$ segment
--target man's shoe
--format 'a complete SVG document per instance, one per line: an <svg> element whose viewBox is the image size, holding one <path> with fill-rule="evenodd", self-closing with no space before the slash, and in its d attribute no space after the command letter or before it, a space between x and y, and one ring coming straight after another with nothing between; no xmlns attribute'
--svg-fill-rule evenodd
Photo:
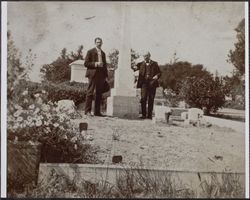
<svg viewBox="0 0 250 200"><path fill-rule="evenodd" d="M152 119L152 116L147 116L147 119Z"/></svg>
<svg viewBox="0 0 250 200"><path fill-rule="evenodd" d="M138 117L141 119L146 119L146 117L142 115L143 116Z"/></svg>
<svg viewBox="0 0 250 200"><path fill-rule="evenodd" d="M106 116L100 113L96 113L93 115L100 117L104 117Z"/></svg>
<svg viewBox="0 0 250 200"><path fill-rule="evenodd" d="M84 114L87 115L85 116L91 117L94 115L90 112L88 112Z"/></svg>

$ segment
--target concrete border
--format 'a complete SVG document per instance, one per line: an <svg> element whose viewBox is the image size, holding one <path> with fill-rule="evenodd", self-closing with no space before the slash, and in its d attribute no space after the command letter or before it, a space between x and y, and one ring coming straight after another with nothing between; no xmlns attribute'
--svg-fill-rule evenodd
<svg viewBox="0 0 250 200"><path fill-rule="evenodd" d="M104 181L115 186L119 177L124 177L124 175L133 173L134 176L140 175L144 175L152 180L161 180L167 177L171 179L175 184L178 183L179 187L185 185L189 187L198 193L202 189L200 186L202 182L206 181L210 182L212 177L211 176L212 174L217 176L219 182L222 182L222 175L226 174L233 177L237 177L239 181L243 188L245 188L245 173L241 172L210 172L206 171L200 172L191 171L162 169L142 168L133 168L128 166L114 165L104 165L96 164L98 165L84 164L61 164L41 163L39 169L39 178L38 182L41 184L47 184L52 173L64 176L70 180L74 180L76 184L81 184L82 181L89 181L93 183Z"/></svg>

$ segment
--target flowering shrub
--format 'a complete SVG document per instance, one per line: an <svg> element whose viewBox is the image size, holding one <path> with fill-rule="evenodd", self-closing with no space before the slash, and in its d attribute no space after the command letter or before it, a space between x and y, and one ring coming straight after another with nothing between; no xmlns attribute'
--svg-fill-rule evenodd
<svg viewBox="0 0 250 200"><path fill-rule="evenodd" d="M19 97L17 103L10 102L8 113L8 138L12 140L39 142L43 143L42 157L42 161L57 162L92 162L90 155L86 160L86 151L90 146L83 146L81 136L75 126L71 124L69 115L58 107L57 104L52 102L44 103L47 98L47 94L45 90L43 90L39 93L35 94L33 100L26 88ZM53 153L58 155L52 155Z"/></svg>

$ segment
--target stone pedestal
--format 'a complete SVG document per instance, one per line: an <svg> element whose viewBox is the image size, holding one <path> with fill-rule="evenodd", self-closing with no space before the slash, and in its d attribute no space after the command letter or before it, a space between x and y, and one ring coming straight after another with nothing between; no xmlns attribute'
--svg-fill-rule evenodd
<svg viewBox="0 0 250 200"><path fill-rule="evenodd" d="M130 96L112 96L108 98L107 103L107 115L112 116L114 116L122 118L137 118L139 115L139 99L138 97Z"/></svg>
<svg viewBox="0 0 250 200"><path fill-rule="evenodd" d="M86 72L87 68L85 67L84 66L84 61L82 60L77 60L68 65L71 67L71 77L70 82L75 82L88 83L88 78L85 77Z"/></svg>
<svg viewBox="0 0 250 200"><path fill-rule="evenodd" d="M107 100L107 111L106 115L113 116L124 118L134 118L139 116L139 99L136 95L136 89L134 83L134 76L133 71L131 68L131 55L130 36L131 32L130 31L130 25L129 21L130 11L130 7L125 5L122 9L122 24L121 41L119 50L119 54L118 67L115 72L114 88L111 91L111 96Z"/></svg>

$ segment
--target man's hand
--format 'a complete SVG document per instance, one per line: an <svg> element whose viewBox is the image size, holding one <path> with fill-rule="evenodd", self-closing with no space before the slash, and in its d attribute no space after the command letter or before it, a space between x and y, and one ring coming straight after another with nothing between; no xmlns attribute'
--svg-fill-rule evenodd
<svg viewBox="0 0 250 200"><path fill-rule="evenodd" d="M156 75L152 78L154 79L158 79L158 75Z"/></svg>
<svg viewBox="0 0 250 200"><path fill-rule="evenodd" d="M95 67L103 67L103 63L101 62L95 62Z"/></svg>
<svg viewBox="0 0 250 200"><path fill-rule="evenodd" d="M138 69L138 68L139 67L135 66L130 67L135 71L139 70Z"/></svg>

